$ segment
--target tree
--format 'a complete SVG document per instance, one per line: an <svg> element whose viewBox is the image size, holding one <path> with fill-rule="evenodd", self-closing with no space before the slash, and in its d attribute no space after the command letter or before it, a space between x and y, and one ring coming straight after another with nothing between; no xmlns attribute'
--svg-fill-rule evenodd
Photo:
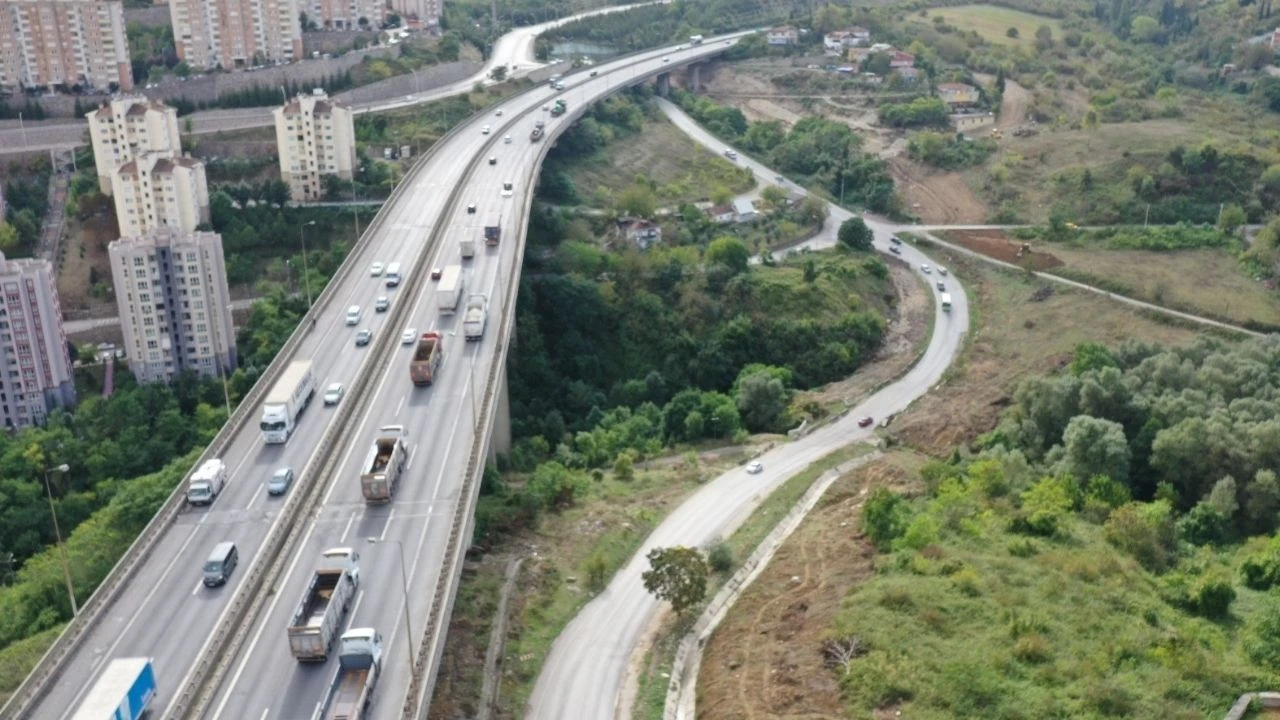
<svg viewBox="0 0 1280 720"><path fill-rule="evenodd" d="M646 555L651 568L641 574L645 589L659 599L669 602L678 615L701 602L705 596L709 571L706 561L698 550L680 546L668 548L654 548Z"/></svg>
<svg viewBox="0 0 1280 720"><path fill-rule="evenodd" d="M657 208L656 198L648 185L640 183L633 183L618 196L618 209L626 215L648 219L655 215Z"/></svg>
<svg viewBox="0 0 1280 720"><path fill-rule="evenodd" d="M1118 365L1110 352L1103 344L1091 342L1083 342L1076 346L1070 368L1073 375L1079 376L1089 371L1110 367L1114 368Z"/></svg>
<svg viewBox="0 0 1280 720"><path fill-rule="evenodd" d="M1007 29L1005 34L1008 38L1017 39L1020 37L1020 33L1017 27L1012 26Z"/></svg>
<svg viewBox="0 0 1280 720"><path fill-rule="evenodd" d="M722 185L718 185L710 191L710 199L713 204L722 206L730 203L733 198L733 192L727 187Z"/></svg>
<svg viewBox="0 0 1280 720"><path fill-rule="evenodd" d="M705 261L708 266L721 265L728 267L732 274L739 274L747 270L750 253L741 240L733 237L723 237L710 242L705 254Z"/></svg>
<svg viewBox="0 0 1280 720"><path fill-rule="evenodd" d="M1222 231L1228 234L1234 234L1238 228L1246 223L1248 219L1246 214L1242 207L1236 203L1229 203L1224 206L1220 214L1218 226Z"/></svg>
<svg viewBox="0 0 1280 720"><path fill-rule="evenodd" d="M769 185L761 190L761 200L770 208L774 210L780 210L786 207L788 196L786 190L776 185Z"/></svg>
<svg viewBox="0 0 1280 720"><path fill-rule="evenodd" d="M1035 44L1038 50L1043 51L1052 48L1053 44L1052 31L1050 27L1046 25L1040 25L1035 32Z"/></svg>
<svg viewBox="0 0 1280 720"><path fill-rule="evenodd" d="M1104 524L1104 538L1118 549L1131 555L1149 570L1158 571L1167 568L1176 545L1177 531L1174 521L1172 506L1163 500L1150 503L1130 503L1116 509Z"/></svg>
<svg viewBox="0 0 1280 720"><path fill-rule="evenodd" d="M867 251L872 249L873 232L860 217L854 217L842 222L838 232L838 242L843 246L852 250Z"/></svg>
<svg viewBox="0 0 1280 720"><path fill-rule="evenodd" d="M1270 534L1275 530L1280 519L1280 483L1277 479L1276 473L1270 470L1259 470L1253 480L1245 486L1243 512L1243 529L1246 535Z"/></svg>
<svg viewBox="0 0 1280 720"><path fill-rule="evenodd" d="M904 498L898 494L884 487L877 487L870 495L863 506L862 515L862 529L881 552L888 550L893 540L902 535L907 526L908 512Z"/></svg>
<svg viewBox="0 0 1280 720"><path fill-rule="evenodd" d="M613 465L613 473L615 478L620 481L629 482L634 479L634 468L631 453L630 451L624 451L618 455Z"/></svg>
<svg viewBox="0 0 1280 720"><path fill-rule="evenodd" d="M774 429L775 423L786 407L787 399L787 392L782 381L763 371L741 378L737 391L736 402L739 413L747 428L753 431L766 431Z"/></svg>
<svg viewBox="0 0 1280 720"><path fill-rule="evenodd" d="M496 82L502 82L506 79L507 73L507 67L504 65L498 65L493 68L489 76Z"/></svg>
<svg viewBox="0 0 1280 720"><path fill-rule="evenodd" d="M1132 19L1130 27L1130 37L1137 42L1157 42L1161 34L1161 28L1158 20L1149 16L1139 15Z"/></svg>
<svg viewBox="0 0 1280 720"><path fill-rule="evenodd" d="M0 222L0 251L6 254L10 254L16 251L19 247L19 239L18 232L11 224L4 222Z"/></svg>
<svg viewBox="0 0 1280 720"><path fill-rule="evenodd" d="M1077 415L1070 420L1063 435L1064 454L1060 469L1072 476L1082 485L1095 475L1104 475L1122 483L1128 479L1131 456L1123 426L1116 422L1087 415Z"/></svg>

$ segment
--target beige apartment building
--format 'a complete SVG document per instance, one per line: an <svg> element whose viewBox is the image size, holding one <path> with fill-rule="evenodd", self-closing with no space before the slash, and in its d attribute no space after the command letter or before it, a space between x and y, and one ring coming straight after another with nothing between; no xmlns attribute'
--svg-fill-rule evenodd
<svg viewBox="0 0 1280 720"><path fill-rule="evenodd" d="M381 0L303 0L302 6L307 14L308 22L320 30L343 30L378 29L385 20L387 9L385 1Z"/></svg>
<svg viewBox="0 0 1280 720"><path fill-rule="evenodd" d="M298 0L170 0L169 4L172 27L178 56L196 70L223 69L231 70L291 62L302 57L302 45L299 13L302 8Z"/></svg>
<svg viewBox="0 0 1280 720"><path fill-rule="evenodd" d="M109 245L109 255L125 347L131 370L139 382L168 381L185 369L208 375L233 372L236 365L235 337L221 236L216 233L183 231L164 226L139 237L117 239Z"/></svg>
<svg viewBox="0 0 1280 720"><path fill-rule="evenodd" d="M434 29L439 27L441 11L441 0L391 0L391 6L393 10L404 18L418 21L423 29Z"/></svg>
<svg viewBox="0 0 1280 720"><path fill-rule="evenodd" d="M0 0L0 88L53 88L57 86L78 86L107 90L130 90L133 84L121 2L113 0Z"/></svg>
<svg viewBox="0 0 1280 720"><path fill-rule="evenodd" d="M352 178L356 160L353 117L349 107L331 100L322 90L316 89L311 95L301 94L273 111L282 179L290 186L292 200L299 202L321 199L324 192L322 176L332 174L348 181Z"/></svg>
<svg viewBox="0 0 1280 720"><path fill-rule="evenodd" d="M146 153L118 167L112 175L112 191L121 238L129 238L143 235L156 228L171 227L188 232L194 231L198 224L209 221L209 198L204 165L200 161L187 157L172 157L159 153Z"/></svg>
<svg viewBox="0 0 1280 720"><path fill-rule="evenodd" d="M112 195L112 176L118 167L146 153L157 153L169 157L181 156L181 141L176 109L139 95L116 97L88 114L89 128L101 193Z"/></svg>
<svg viewBox="0 0 1280 720"><path fill-rule="evenodd" d="M76 401L72 364L62 323L62 315L51 263L43 259L25 259L7 260L0 252L0 291L4 292L0 306L0 413L5 429L12 430L43 423L54 408L71 406Z"/></svg>

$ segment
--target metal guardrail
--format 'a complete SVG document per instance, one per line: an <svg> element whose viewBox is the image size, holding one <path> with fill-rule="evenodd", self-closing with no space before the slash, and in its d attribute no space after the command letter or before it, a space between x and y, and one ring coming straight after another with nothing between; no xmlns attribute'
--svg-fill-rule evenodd
<svg viewBox="0 0 1280 720"><path fill-rule="evenodd" d="M498 347L487 377L476 425L477 429L446 546L441 573L434 592L426 626L418 644L419 648L401 714L401 720L426 720L444 646L444 639L460 579L465 554L474 525L474 511L478 499L491 433L479 431L490 424L498 394L499 380L505 373L509 342L515 321L514 305L518 295L518 277L528 229L528 222L522 222L517 247L509 273L503 308L503 324ZM535 165L539 168L558 137L587 111L587 103L574 108L562 118L544 140ZM670 71L669 66L627 78L592 102ZM525 194L521 217L529 217L536 183L529 182ZM615 59L637 58L641 55L670 52L669 47L635 52ZM538 112L537 106L516 116L513 120ZM737 33L717 38L721 41L741 35Z"/></svg>
<svg viewBox="0 0 1280 720"><path fill-rule="evenodd" d="M303 474L312 477L308 492L294 495L282 515L293 518L288 524L276 524L258 552L255 562L208 643L186 686L165 717L185 718L200 717L205 714L239 649L270 596L264 589L273 586L283 572L308 524L297 520L315 514L338 467L343 450L348 446L344 436L353 431L352 421L372 402L373 392L365 392L378 376L377 369L386 366L394 354L398 338L393 331L380 334L357 374L348 395L357 401L343 404L318 444L319 454L312 457L315 470ZM463 123L448 132L417 160L411 170L397 186L362 237L362 243L381 230L395 205L439 152L467 123ZM417 293L427 278L425 267L431 250L440 240L446 224L436 223L423 249L405 275L405 291ZM388 318L386 327L397 327L412 308L414 303L395 303ZM358 253L352 252L343 264L338 276L343 279L358 263ZM449 206L456 202L459 186L450 194ZM336 288L342 283L331 281L325 292Z"/></svg>

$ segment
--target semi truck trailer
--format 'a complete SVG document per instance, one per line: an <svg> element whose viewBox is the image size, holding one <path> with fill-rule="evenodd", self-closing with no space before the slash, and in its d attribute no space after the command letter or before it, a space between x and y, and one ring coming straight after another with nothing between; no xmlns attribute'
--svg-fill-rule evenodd
<svg viewBox="0 0 1280 720"><path fill-rule="evenodd" d="M451 265L444 268L442 276L437 289L438 308L441 314L453 314L456 310L461 298L465 284L461 272L461 265Z"/></svg>
<svg viewBox="0 0 1280 720"><path fill-rule="evenodd" d="M314 396L317 388L310 360L296 360L291 363L280 377L263 403L260 426L264 442L271 444L286 443L296 426L298 418Z"/></svg>
<svg viewBox="0 0 1280 720"><path fill-rule="evenodd" d="M287 632L291 652L300 662L325 662L333 641L340 631L343 619L356 592L359 580L358 554L350 548L334 548L325 551L319 565L311 577L303 596L292 617Z"/></svg>
<svg viewBox="0 0 1280 720"><path fill-rule="evenodd" d="M110 661L72 716L72 720L136 720L149 710L156 693L156 681L151 658L117 658Z"/></svg>

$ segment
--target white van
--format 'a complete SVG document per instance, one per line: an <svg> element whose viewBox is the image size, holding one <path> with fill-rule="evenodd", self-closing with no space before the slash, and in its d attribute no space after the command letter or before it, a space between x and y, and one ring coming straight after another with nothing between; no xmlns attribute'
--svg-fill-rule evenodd
<svg viewBox="0 0 1280 720"><path fill-rule="evenodd" d="M387 265L385 272L385 286L389 288L397 287L401 281L401 262L392 262Z"/></svg>
<svg viewBox="0 0 1280 720"><path fill-rule="evenodd" d="M205 461L193 474L188 482L187 500L190 505L210 505L222 490L227 478L227 470L224 462L220 459L215 458Z"/></svg>

